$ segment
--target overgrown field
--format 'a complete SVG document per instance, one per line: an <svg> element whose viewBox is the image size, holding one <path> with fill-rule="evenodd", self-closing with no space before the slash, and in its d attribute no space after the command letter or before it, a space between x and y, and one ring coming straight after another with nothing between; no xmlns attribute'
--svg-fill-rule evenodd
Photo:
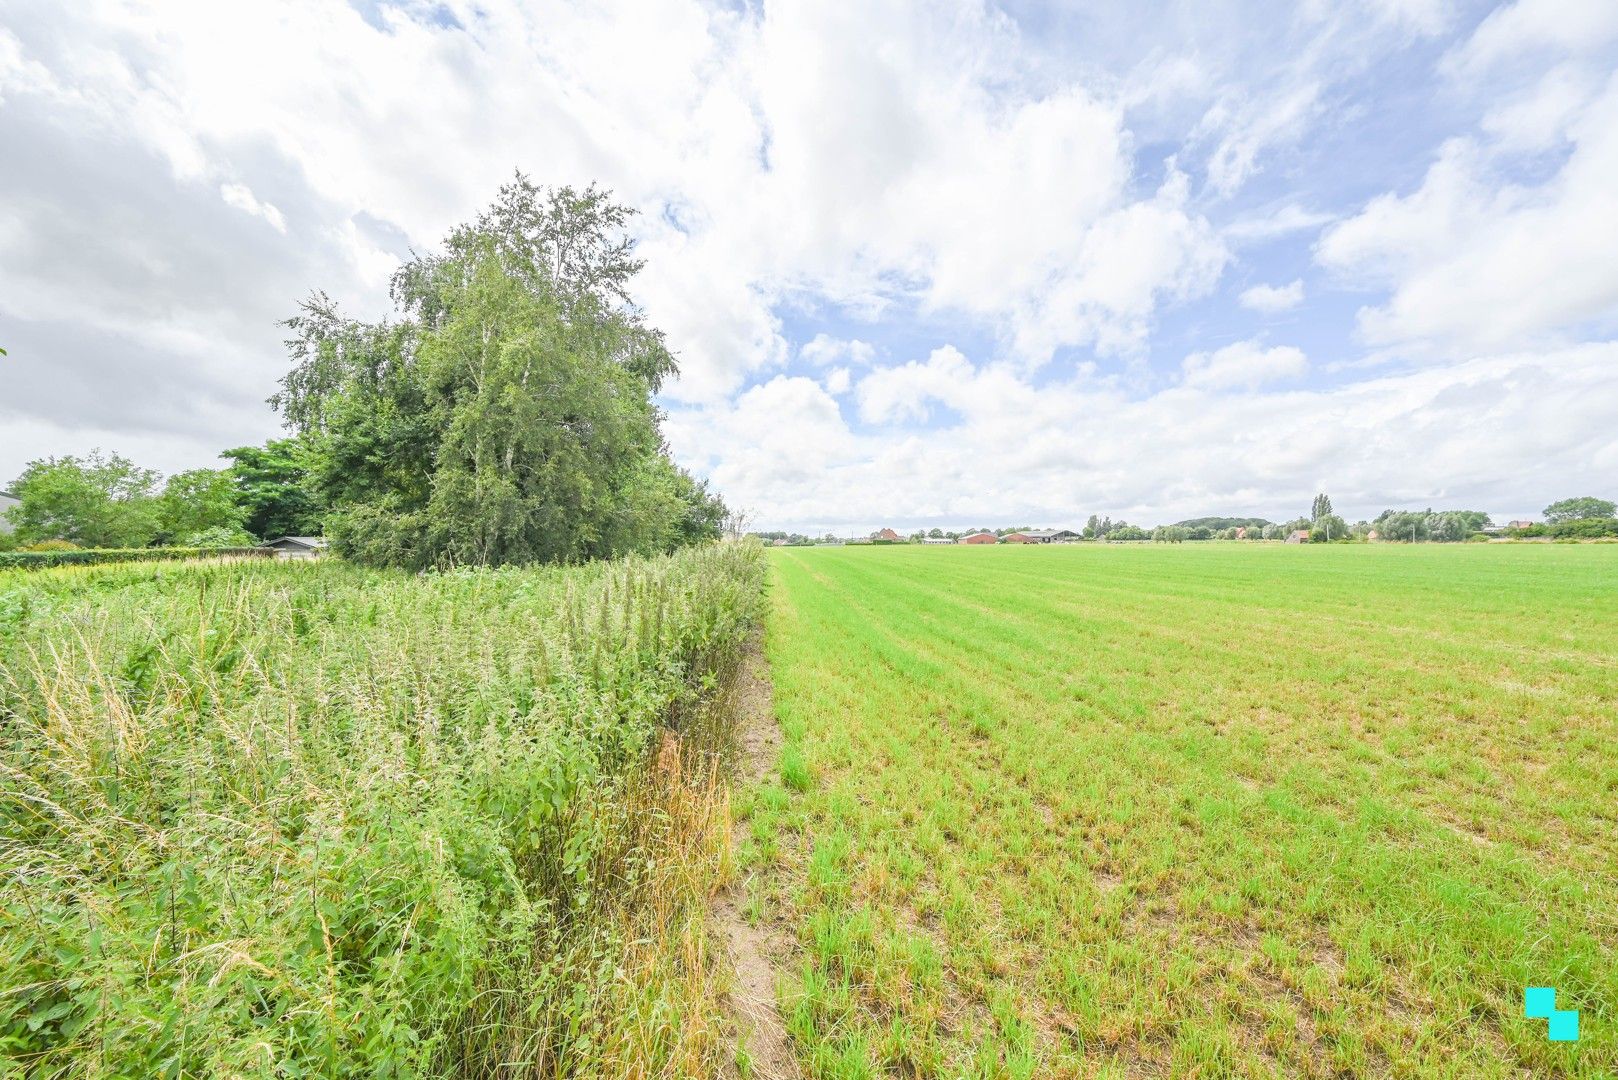
<svg viewBox="0 0 1618 1080"><path fill-rule="evenodd" d="M704 906L727 857L728 806L711 764L722 724L711 704L757 615L765 560L755 545L718 545L664 558L554 569L460 572L415 577L320 562L103 567L0 575L0 1059L37 1076L708 1076L723 1053L719 985L703 931Z"/></svg>
<svg viewBox="0 0 1618 1080"><path fill-rule="evenodd" d="M1592 546L1346 547L1085 545L1081 547L776 550L768 648L785 742L778 778L739 802L750 836L737 857L752 874L754 917L779 921L795 943L781 994L789 1028L810 1076L1614 1076L1618 1065L1618 549ZM1581 1010L1581 1041L1549 1043L1545 1021L1523 1019L1523 989L1553 985L1559 1007Z"/></svg>

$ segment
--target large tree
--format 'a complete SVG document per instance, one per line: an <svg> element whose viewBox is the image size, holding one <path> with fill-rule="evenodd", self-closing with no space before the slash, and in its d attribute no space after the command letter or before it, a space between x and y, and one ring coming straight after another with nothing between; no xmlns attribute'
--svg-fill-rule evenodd
<svg viewBox="0 0 1618 1080"><path fill-rule="evenodd" d="M1611 501L1587 496L1561 500L1546 507L1544 513L1548 523L1553 524L1576 520L1613 518L1618 510L1618 505Z"/></svg>
<svg viewBox="0 0 1618 1080"><path fill-rule="evenodd" d="M245 514L231 471L202 468L174 474L167 479L157 505L160 540L171 543L188 543L200 534L236 534L242 531Z"/></svg>
<svg viewBox="0 0 1618 1080"><path fill-rule="evenodd" d="M87 547L110 548L146 546L158 532L159 510L155 494L159 474L152 470L140 468L119 455L94 450L83 457L67 456L31 461L10 488L20 503L9 512L19 543L58 539Z"/></svg>
<svg viewBox="0 0 1618 1080"><path fill-rule="evenodd" d="M256 536L267 539L291 535L322 535L324 510L312 487L311 474L314 463L314 452L304 439L285 438L268 441L264 446L244 446L224 451L221 456L232 460L231 474L236 486L239 500L246 512L245 527Z"/></svg>
<svg viewBox="0 0 1618 1080"><path fill-rule="evenodd" d="M365 562L415 567L567 560L664 549L716 534L723 504L669 461L652 397L676 366L662 339L630 301L629 284L641 266L623 232L631 213L597 189L543 191L519 176L475 222L452 231L441 254L418 256L402 267L392 282L398 319L369 325L343 316L329 299L317 293L291 321L294 366L272 401L313 448L313 488L331 507L327 530L340 550Z"/></svg>

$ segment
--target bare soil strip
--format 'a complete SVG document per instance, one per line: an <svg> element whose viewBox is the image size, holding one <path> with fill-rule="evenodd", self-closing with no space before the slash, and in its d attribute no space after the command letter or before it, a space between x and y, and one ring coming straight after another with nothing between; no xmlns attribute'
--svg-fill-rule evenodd
<svg viewBox="0 0 1618 1080"><path fill-rule="evenodd" d="M750 1065L748 1077L763 1080L797 1080L801 1076L775 996L779 976L775 958L784 954L786 943L766 928L748 922L742 910L746 897L746 880L731 881L714 899L714 919L719 938L726 947L734 973L731 1002L739 1038ZM781 734L773 713L771 686L760 633L750 641L731 692L738 750L734 782L738 785L758 783L773 769L780 750Z"/></svg>

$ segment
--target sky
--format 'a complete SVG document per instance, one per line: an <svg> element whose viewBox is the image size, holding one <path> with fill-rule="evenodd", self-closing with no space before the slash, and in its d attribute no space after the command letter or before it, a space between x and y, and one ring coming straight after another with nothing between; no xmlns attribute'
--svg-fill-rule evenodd
<svg viewBox="0 0 1618 1080"><path fill-rule="evenodd" d="M638 301L678 355L682 373L661 395L671 451L761 528L850 534L890 527L1077 526L1093 513L1147 525L1206 515L1299 517L1321 490L1350 521L1391 508L1481 508L1504 522L1571 495L1618 496L1618 4L1605 0L1097 3L841 0L752 3L359 2L295 0L263 4L0 1L0 377L0 487L34 459L104 447L166 472L219 463L218 451L281 433L266 400L289 366L280 323L316 288L362 318L382 317L392 268L477 213L518 169L543 185L599 183L637 210Z"/></svg>

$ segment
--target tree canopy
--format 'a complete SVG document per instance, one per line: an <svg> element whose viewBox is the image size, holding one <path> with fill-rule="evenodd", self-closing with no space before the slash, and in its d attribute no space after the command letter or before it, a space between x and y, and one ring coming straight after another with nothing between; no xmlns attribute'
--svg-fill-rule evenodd
<svg viewBox="0 0 1618 1080"><path fill-rule="evenodd" d="M1551 504L1543 510L1547 523L1556 524L1578 520L1613 518L1618 507L1614 502L1593 497L1587 496L1560 500Z"/></svg>
<svg viewBox="0 0 1618 1080"><path fill-rule="evenodd" d="M321 535L323 528L324 509L312 487L310 479L313 451L303 439L287 438L268 441L264 446L243 446L224 451L221 456L233 461L231 471L239 502L244 512L244 525L250 532L265 539L291 535Z"/></svg>
<svg viewBox="0 0 1618 1080"><path fill-rule="evenodd" d="M660 550L717 534L725 509L716 496L669 460L652 397L676 366L659 333L630 301L629 286L640 266L622 229L632 213L595 188L541 190L519 175L478 219L449 233L442 253L415 257L394 275L391 292L398 318L371 324L345 317L330 299L317 292L288 323L293 366L272 402L311 448L309 478L314 497L330 506L326 529L340 552L369 563L415 567L560 561Z"/></svg>
<svg viewBox="0 0 1618 1080"><path fill-rule="evenodd" d="M140 468L122 456L95 450L82 457L68 456L46 458L30 462L10 488L20 503L8 512L19 543L60 540L86 547L134 547L148 544L158 528L159 510L155 497L158 475L154 470Z"/></svg>

